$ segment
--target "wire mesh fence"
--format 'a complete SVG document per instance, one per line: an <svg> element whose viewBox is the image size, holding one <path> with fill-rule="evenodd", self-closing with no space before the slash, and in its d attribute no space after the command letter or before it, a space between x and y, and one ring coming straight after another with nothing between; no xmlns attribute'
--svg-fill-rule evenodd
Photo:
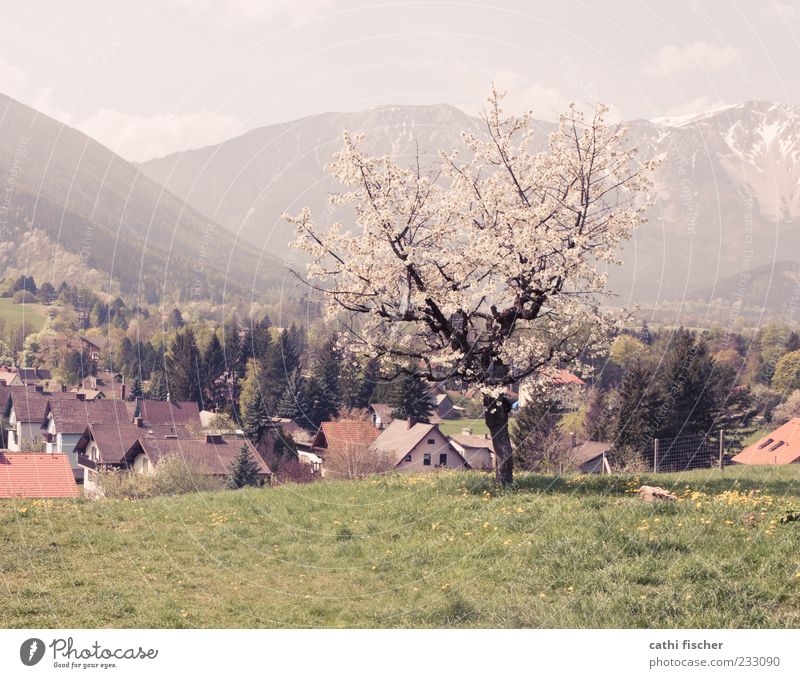
<svg viewBox="0 0 800 678"><path fill-rule="evenodd" d="M676 472L707 468L722 467L724 463L725 440L723 431L710 434L700 434L658 439L653 440L652 465L654 472Z"/></svg>

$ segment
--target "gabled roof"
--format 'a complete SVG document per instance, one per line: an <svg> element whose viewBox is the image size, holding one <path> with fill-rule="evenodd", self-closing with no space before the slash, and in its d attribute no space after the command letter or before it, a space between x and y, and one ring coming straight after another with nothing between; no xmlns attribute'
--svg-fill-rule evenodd
<svg viewBox="0 0 800 678"><path fill-rule="evenodd" d="M797 462L800 458L800 418L794 418L746 448L732 458L733 463L755 465L778 464L788 464Z"/></svg>
<svg viewBox="0 0 800 678"><path fill-rule="evenodd" d="M564 369L557 369L554 373L551 379L553 385L559 386L566 385L577 385L582 386L586 385L586 382L576 375Z"/></svg>
<svg viewBox="0 0 800 678"><path fill-rule="evenodd" d="M26 384L45 380L50 380L52 377L51 371L46 369L32 368L18 368L17 373L20 379Z"/></svg>
<svg viewBox="0 0 800 678"><path fill-rule="evenodd" d="M83 341L100 350L101 350L106 346L108 342L108 338L103 336L98 336L84 335L79 338Z"/></svg>
<svg viewBox="0 0 800 678"><path fill-rule="evenodd" d="M461 447L478 449L485 448L493 452L494 452L493 440L492 440L491 436L487 436L474 434L458 434L460 435L449 436L451 440Z"/></svg>
<svg viewBox="0 0 800 678"><path fill-rule="evenodd" d="M354 445L363 445L368 446L372 444L381 433L369 422L354 420L342 420L333 422L323 422L313 440L312 447L327 451L336 451L345 450Z"/></svg>
<svg viewBox="0 0 800 678"><path fill-rule="evenodd" d="M162 439L144 436L138 439L138 444L141 449L155 466L167 455L176 455L185 461L189 467L196 466L196 470L204 471L211 475L228 475L243 445L247 446L253 459L259 467L259 475L264 476L271 475L271 470L252 444L247 439L237 439L233 441L223 440L213 443L198 439Z"/></svg>
<svg viewBox="0 0 800 678"><path fill-rule="evenodd" d="M23 386L12 386L6 387L9 391L9 399L6 409L6 415L8 415L12 407L15 413L16 419L23 423L41 423L44 417L47 408L48 398L31 387Z"/></svg>
<svg viewBox="0 0 800 678"><path fill-rule="evenodd" d="M387 424L392 422L394 418L392 414L395 408L391 405L382 403L372 403L369 407L381 420L383 422Z"/></svg>
<svg viewBox="0 0 800 678"><path fill-rule="evenodd" d="M612 443L597 441L586 441L572 447L570 451L570 458L577 466L581 466L609 452L612 447Z"/></svg>
<svg viewBox="0 0 800 678"><path fill-rule="evenodd" d="M84 454L91 439L95 441L99 457L98 464L119 465L124 464L127 453L140 437L147 435L147 431L131 424L99 423L87 426L75 447L80 454Z"/></svg>
<svg viewBox="0 0 800 678"><path fill-rule="evenodd" d="M54 398L49 401L42 420L44 426L48 413L52 413L57 433L66 434L82 434L89 424L107 423L121 425L126 425L130 423L129 412L124 403L116 400L104 399L88 401L75 398L70 399Z"/></svg>
<svg viewBox="0 0 800 678"><path fill-rule="evenodd" d="M79 493L68 457L63 454L27 453L28 452L8 453L0 452L0 498L45 498L78 497Z"/></svg>
<svg viewBox="0 0 800 678"><path fill-rule="evenodd" d="M173 401L141 400L137 403L139 414L145 423L152 426L163 425L179 425L195 427L198 431L202 427L198 404L192 401Z"/></svg>
<svg viewBox="0 0 800 678"><path fill-rule="evenodd" d="M463 463L467 463L458 449L451 444L450 440L439 431L438 425L431 423L416 423L409 427L407 420L396 419L382 431L374 444L376 450L393 454L396 462L400 463L405 456L425 438L435 431L440 435L450 449L458 455Z"/></svg>

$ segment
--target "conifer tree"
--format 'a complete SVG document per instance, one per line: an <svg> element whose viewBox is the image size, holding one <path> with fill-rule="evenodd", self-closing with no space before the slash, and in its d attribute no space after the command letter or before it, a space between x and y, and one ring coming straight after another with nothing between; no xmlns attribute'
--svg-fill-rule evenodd
<svg viewBox="0 0 800 678"><path fill-rule="evenodd" d="M305 380L302 376L299 369L296 369L292 375L283 394L278 404L276 413L278 417L287 418L297 421L302 426L304 425L310 406L308 395L308 388Z"/></svg>
<svg viewBox="0 0 800 678"><path fill-rule="evenodd" d="M233 489L240 489L247 486L260 486L261 482L259 475L259 467L257 463L253 458L251 453L247 445L242 445L238 454L232 465L229 478L229 486Z"/></svg>
<svg viewBox="0 0 800 678"><path fill-rule="evenodd" d="M308 415L309 425L316 428L323 422L328 421L335 417L338 413L341 401L340 381L341 365L341 357L335 336L327 340L321 348L313 370L309 385L309 406Z"/></svg>
<svg viewBox="0 0 800 678"><path fill-rule="evenodd" d="M420 377L415 375L405 375L398 378L393 382L389 392L389 404L393 406L392 416L401 419L413 418L420 422L428 422L434 408L430 396L428 383Z"/></svg>
<svg viewBox="0 0 800 678"><path fill-rule="evenodd" d="M201 402L201 387L202 383L200 357L194 334L190 327L182 331L178 332L172 342L169 353L166 358L166 372L168 388L171 400L178 401L190 401Z"/></svg>
<svg viewBox="0 0 800 678"><path fill-rule="evenodd" d="M245 379L242 384L239 406L242 428L250 440L257 444L263 434L271 426L271 412L264 400L265 375L264 370L258 361L251 359L248 363Z"/></svg>

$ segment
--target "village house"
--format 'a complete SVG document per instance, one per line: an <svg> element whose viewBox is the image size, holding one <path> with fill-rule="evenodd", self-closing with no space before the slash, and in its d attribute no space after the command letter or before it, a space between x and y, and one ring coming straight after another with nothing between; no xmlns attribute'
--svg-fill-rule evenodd
<svg viewBox="0 0 800 678"><path fill-rule="evenodd" d="M436 423L420 423L412 419L406 420L396 419L384 429L374 443L374 447L377 451L390 454L393 458L396 470L418 473L431 471L442 468L468 469L470 466L459 451L452 445L450 440L440 431Z"/></svg>
<svg viewBox="0 0 800 678"><path fill-rule="evenodd" d="M238 437L231 439L215 434L209 434L203 438L191 438L159 434L157 429L131 425L116 426L108 424L94 424L87 427L74 448L82 469L85 492L89 497L98 494L97 473L106 470L127 470L138 473L153 474L157 472L158 463L167 455L177 455L185 462L188 468L199 474L227 477L242 446L246 446L259 469L259 477L263 482L272 475L270 468L249 441Z"/></svg>
<svg viewBox="0 0 800 678"><path fill-rule="evenodd" d="M589 474L596 474L611 473L611 469L607 457L612 447L612 443L596 441L586 441L574 443L568 452L568 460L569 464L577 468L580 473Z"/></svg>
<svg viewBox="0 0 800 678"><path fill-rule="evenodd" d="M169 401L147 400L140 399L136 401L133 410L133 420L141 419L145 427L168 425L184 427L195 433L201 431L203 427L200 415L200 411L197 403L192 401Z"/></svg>
<svg viewBox="0 0 800 678"><path fill-rule="evenodd" d="M40 423L41 429L40 435L44 442L44 451L51 453L68 454L73 470L81 477L83 476L75 450L76 445L89 424L104 424L123 426L130 424L130 414L124 403L120 401L106 400L86 401L78 394L69 399L59 397L48 399L43 418Z"/></svg>
<svg viewBox="0 0 800 678"><path fill-rule="evenodd" d="M83 335L80 339L82 349L86 351L89 359L96 363L100 360L102 353L108 342L108 337L99 336Z"/></svg>
<svg viewBox="0 0 800 678"><path fill-rule="evenodd" d="M477 435L472 433L471 429L467 428L462 430L461 434L450 437L450 442L466 461L472 469L490 471L495 469L496 462L495 457L495 452L491 436L487 434L481 435Z"/></svg>
<svg viewBox="0 0 800 678"><path fill-rule="evenodd" d="M369 421L351 420L342 420L330 422L323 422L320 426L312 441L311 447L308 451L323 459L332 452L345 452L352 446L370 447L380 434Z"/></svg>
<svg viewBox="0 0 800 678"><path fill-rule="evenodd" d="M731 461L736 464L755 465L780 465L800 463L800 418L794 418L777 428L753 444L744 449L736 455L732 457Z"/></svg>
<svg viewBox="0 0 800 678"><path fill-rule="evenodd" d="M382 429L389 425L394 419L392 413L394 409L392 405L380 403L374 403L369 406L368 410L370 414L372 423L373 426L378 429Z"/></svg>
<svg viewBox="0 0 800 678"><path fill-rule="evenodd" d="M440 384L434 384L430 387L428 396L432 406L431 419L434 422L439 422L443 420L456 419L464 414L465 408L455 405L450 397Z"/></svg>
<svg viewBox="0 0 800 678"><path fill-rule="evenodd" d="M26 449L31 450L41 447L42 435L41 426L48 402L47 398L40 391L24 386L12 386L6 388L9 394L4 413L7 449L16 452Z"/></svg>
<svg viewBox="0 0 800 678"><path fill-rule="evenodd" d="M13 386L20 386L24 384L16 370L16 368L10 368L4 367L0 369L0 385Z"/></svg>
<svg viewBox="0 0 800 678"><path fill-rule="evenodd" d="M79 493L69 461L65 455L25 452L6 453L0 451L0 499L19 498L31 498L36 499L78 497Z"/></svg>
<svg viewBox="0 0 800 678"><path fill-rule="evenodd" d="M560 393L559 399L568 403L568 402L577 400L579 395L583 392L587 385L583 379L565 369L557 369L550 377L551 385L556 391ZM520 408L525 406L532 398L535 390L530 379L522 381L519 385L517 403Z"/></svg>

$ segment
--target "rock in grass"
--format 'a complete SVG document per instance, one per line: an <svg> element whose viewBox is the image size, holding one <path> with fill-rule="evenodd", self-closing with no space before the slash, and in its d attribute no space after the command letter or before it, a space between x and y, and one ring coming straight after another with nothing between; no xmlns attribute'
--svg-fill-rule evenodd
<svg viewBox="0 0 800 678"><path fill-rule="evenodd" d="M638 491L641 499L645 501L652 502L664 500L671 501L676 501L677 497L663 488L645 485L640 487Z"/></svg>

